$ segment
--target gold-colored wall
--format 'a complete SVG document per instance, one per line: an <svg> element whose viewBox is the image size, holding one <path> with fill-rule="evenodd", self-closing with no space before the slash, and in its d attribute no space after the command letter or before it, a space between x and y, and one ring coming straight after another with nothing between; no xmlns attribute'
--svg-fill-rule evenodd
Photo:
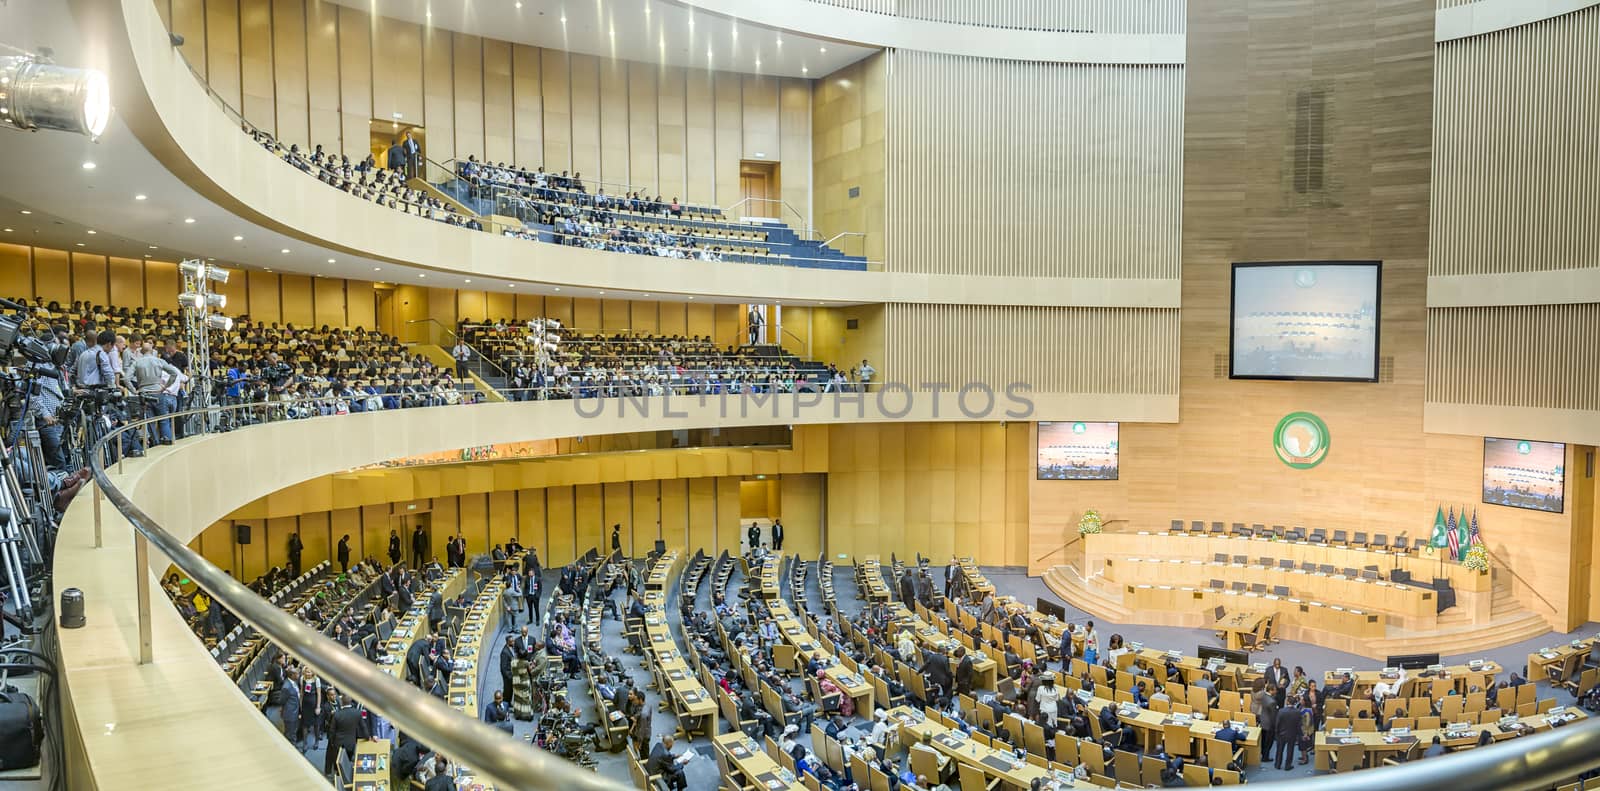
<svg viewBox="0 0 1600 791"><path fill-rule="evenodd" d="M984 383L998 393L1013 383L1027 383L1034 392L1177 394L1179 362L1179 310L1171 309L974 306L893 303L885 307L886 351L884 364L875 364L885 378L918 389L923 382Z"/></svg>
<svg viewBox="0 0 1600 791"><path fill-rule="evenodd" d="M824 239L843 232L864 233L866 238L845 237L836 242L843 251L866 256L870 262L885 260L885 208L888 160L886 154L888 56L880 52L816 81L812 93L813 110L812 127L815 197L815 226Z"/></svg>
<svg viewBox="0 0 1600 791"><path fill-rule="evenodd" d="M994 60L896 49L887 55L888 268L894 271L1066 277L1173 278L1178 277L1183 173L1184 68L1180 66L1117 66Z"/></svg>
<svg viewBox="0 0 1600 791"><path fill-rule="evenodd" d="M385 133L397 112L402 124L425 126L425 154L436 162L469 157L582 172L587 180L629 184L667 197L728 206L740 200L739 159L780 162L782 197L803 213L810 213L811 155L811 80L690 69L571 53L472 36L378 16L328 0L157 0L157 7L172 29L186 38L182 53L216 92L254 123L288 142L364 158L370 150L369 122Z"/></svg>
<svg viewBox="0 0 1600 791"><path fill-rule="evenodd" d="M990 27L1105 33L1183 33L1185 0L1152 0L1132 4L1119 0L990 0L980 3L969 0L812 0L830 5L921 20Z"/></svg>
<svg viewBox="0 0 1600 791"><path fill-rule="evenodd" d="M1563 628L1585 619L1588 602L1569 601L1575 541L1572 516L1481 505L1482 437L1424 434L1422 421L1429 336L1426 307L1433 26L1432 0L1375 6L1355 0L1295 6L1256 0L1234 4L1191 4L1186 72L1181 410L1178 424L1122 424L1119 482L1035 482L1031 484L1032 546L1054 547L1088 506L1139 528L1163 528L1175 517L1427 535L1437 506L1477 506L1487 546L1527 581L1516 585L1521 602ZM1233 261L1376 259L1384 261L1380 351L1385 372L1377 384L1227 380L1229 278ZM1296 94L1311 87L1326 90L1324 191L1304 195L1293 188L1297 155L1291 130ZM1293 470L1276 459L1271 432L1285 414L1303 410L1320 415L1332 432L1327 460L1311 470Z"/></svg>
<svg viewBox="0 0 1600 791"><path fill-rule="evenodd" d="M939 561L955 554L974 557L983 565L1026 566L1029 554L1027 481L1032 472L1032 453L1027 422L942 424L889 422L832 426L828 442L827 509L828 554L838 556L914 557L918 551Z"/></svg>

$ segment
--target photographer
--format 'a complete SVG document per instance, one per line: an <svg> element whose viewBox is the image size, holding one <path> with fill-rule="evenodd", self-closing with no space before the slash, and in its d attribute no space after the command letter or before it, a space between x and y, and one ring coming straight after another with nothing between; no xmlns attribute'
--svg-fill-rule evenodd
<svg viewBox="0 0 1600 791"><path fill-rule="evenodd" d="M34 363L36 388L29 401L28 412L33 415L40 437L40 445L47 467L53 470L61 470L67 467L62 445L63 427L57 416L65 399L61 374L55 366L45 363Z"/></svg>
<svg viewBox="0 0 1600 791"><path fill-rule="evenodd" d="M170 414L169 401L162 397L166 391L181 381L183 375L180 370L164 360L152 349L140 349L134 356L131 367L130 376L144 414L159 417ZM171 419L166 419L150 425L149 444L171 445L173 441Z"/></svg>

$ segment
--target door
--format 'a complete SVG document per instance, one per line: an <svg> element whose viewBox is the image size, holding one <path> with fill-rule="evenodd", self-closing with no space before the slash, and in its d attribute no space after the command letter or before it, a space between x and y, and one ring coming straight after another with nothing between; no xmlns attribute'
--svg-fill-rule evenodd
<svg viewBox="0 0 1600 791"><path fill-rule="evenodd" d="M754 161L746 160L741 162L740 177L742 202L736 213L740 216L753 217L779 218L781 206L777 172L777 163L764 161Z"/></svg>
<svg viewBox="0 0 1600 791"><path fill-rule="evenodd" d="M397 337L394 300L394 288L374 288L375 314L379 332L393 337Z"/></svg>

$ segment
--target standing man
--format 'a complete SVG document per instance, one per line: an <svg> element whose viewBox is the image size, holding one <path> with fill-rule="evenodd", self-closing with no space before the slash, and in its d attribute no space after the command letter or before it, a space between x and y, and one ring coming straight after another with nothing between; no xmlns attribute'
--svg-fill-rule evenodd
<svg viewBox="0 0 1600 791"><path fill-rule="evenodd" d="M611 536L611 549L613 553L621 553L620 528L620 524L614 524Z"/></svg>
<svg viewBox="0 0 1600 791"><path fill-rule="evenodd" d="M341 750L347 754L353 762L357 747L357 741L372 739L370 723L363 710L356 706L349 697L340 695L338 708L332 713L324 764L324 775L332 776L338 764L337 757Z"/></svg>
<svg viewBox="0 0 1600 791"><path fill-rule="evenodd" d="M420 569L425 562L428 555L428 537L420 523L416 525L411 539L412 547L412 558L414 567Z"/></svg>
<svg viewBox="0 0 1600 791"><path fill-rule="evenodd" d="M525 562L525 568L523 584L523 594L529 618L529 622L535 625L540 623L539 605L540 601L542 583L537 566L528 566Z"/></svg>
<svg viewBox="0 0 1600 791"><path fill-rule="evenodd" d="M297 530L289 536L288 545L288 558L289 572L292 577L299 577L301 573L301 560L303 549L303 542Z"/></svg>
<svg viewBox="0 0 1600 791"><path fill-rule="evenodd" d="M752 552L760 546L760 530L757 523L752 522L747 532L748 544L749 551Z"/></svg>
<svg viewBox="0 0 1600 791"><path fill-rule="evenodd" d="M402 557L401 542L396 530L391 529L388 546L388 555L391 562L391 566L398 565Z"/></svg>
<svg viewBox="0 0 1600 791"><path fill-rule="evenodd" d="M467 376L467 368L472 356L472 349L467 345L463 339L458 338L457 342L453 348L451 354L455 361L456 373L457 378L465 380Z"/></svg>
<svg viewBox="0 0 1600 791"><path fill-rule="evenodd" d="M420 146L408 129L404 134L400 144L402 149L407 178L416 178L421 171L421 161Z"/></svg>
<svg viewBox="0 0 1600 791"><path fill-rule="evenodd" d="M169 339L164 344L162 358L183 373L183 380L177 387L175 391L169 389L168 394L173 397L172 408L167 412L174 413L187 409L188 404L188 394L185 386L190 379L189 369L190 363L189 355L178 347L176 341ZM182 438L187 434L184 430L185 421L179 420L174 427L174 438Z"/></svg>
<svg viewBox="0 0 1600 791"><path fill-rule="evenodd" d="M1283 666L1281 658L1275 658L1267 670L1266 679L1270 689L1274 689L1275 702L1278 707L1284 706L1288 686L1290 682L1290 677L1287 669Z"/></svg>
<svg viewBox="0 0 1600 791"><path fill-rule="evenodd" d="M766 322L764 314L764 306L752 304L749 308L747 320L748 326L748 340L750 345L755 345L763 341L764 335L764 327Z"/></svg>
<svg viewBox="0 0 1600 791"><path fill-rule="evenodd" d="M858 373L861 387L864 392L869 390L872 377L876 374L876 370L870 365L866 359L863 359L859 368Z"/></svg>
<svg viewBox="0 0 1600 791"><path fill-rule="evenodd" d="M341 566L342 573L348 573L351 555L350 536L345 533L337 544L337 559Z"/></svg>
<svg viewBox="0 0 1600 791"><path fill-rule="evenodd" d="M784 530L780 520L775 519L771 529L771 536L773 551L781 551L784 537Z"/></svg>
<svg viewBox="0 0 1600 791"><path fill-rule="evenodd" d="M508 634L499 657L499 669L503 684L501 689L506 690L512 689L513 670L517 661L516 636Z"/></svg>
<svg viewBox="0 0 1600 791"><path fill-rule="evenodd" d="M161 411L164 404L162 395L168 388L181 380L183 373L163 360L152 351L146 352L142 351L134 356L131 366L130 377L138 395L140 407L143 415L158 417L169 413ZM157 422L147 427L150 444L171 445L173 441L171 419ZM139 432L141 439L145 437L146 429Z"/></svg>

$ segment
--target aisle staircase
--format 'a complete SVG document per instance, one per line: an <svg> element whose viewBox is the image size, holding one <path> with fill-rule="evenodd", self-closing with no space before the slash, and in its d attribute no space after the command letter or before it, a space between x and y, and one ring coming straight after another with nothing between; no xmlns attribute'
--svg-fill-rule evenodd
<svg viewBox="0 0 1600 791"><path fill-rule="evenodd" d="M1474 624L1465 608L1453 608L1439 615L1437 629L1424 632L1413 632L1391 626L1383 639L1360 641L1353 652L1376 658L1399 654L1436 652L1446 656L1471 653L1531 639L1550 632L1552 627L1541 615L1523 606L1514 594L1508 577L1495 574L1489 622ZM1111 623L1194 627L1204 625L1192 614L1152 611L1136 613L1124 606L1118 585L1100 578L1085 579L1073 563L1051 567L1042 577L1043 584L1070 605Z"/></svg>

